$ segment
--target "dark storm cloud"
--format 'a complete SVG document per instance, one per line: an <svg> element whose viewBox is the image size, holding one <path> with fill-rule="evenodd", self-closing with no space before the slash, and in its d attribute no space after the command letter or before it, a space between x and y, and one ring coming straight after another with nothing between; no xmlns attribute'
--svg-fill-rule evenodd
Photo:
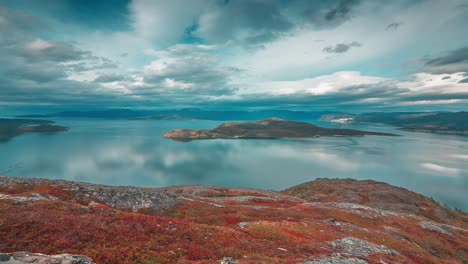
<svg viewBox="0 0 468 264"><path fill-rule="evenodd" d="M357 42L352 42L348 44L342 43L337 44L334 46L328 46L323 49L323 52L330 53L344 53L348 51L353 47L361 47L362 45L361 43Z"/></svg>
<svg viewBox="0 0 468 264"><path fill-rule="evenodd" d="M436 57L428 58L424 59L424 69L429 72L438 74L449 73L464 72L468 72L468 47L463 47L458 49L450 51L446 53Z"/></svg>

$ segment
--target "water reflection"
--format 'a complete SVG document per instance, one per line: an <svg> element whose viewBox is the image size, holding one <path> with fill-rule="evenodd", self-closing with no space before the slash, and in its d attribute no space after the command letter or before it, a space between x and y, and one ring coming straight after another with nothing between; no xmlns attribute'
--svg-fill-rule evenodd
<svg viewBox="0 0 468 264"><path fill-rule="evenodd" d="M53 135L25 135L0 145L0 170L9 175L17 176L55 178L116 185L161 186L188 184L201 184L249 187L278 190L320 177L368 179L383 181L419 192L459 208L468 209L468 138L460 137L397 131L403 137L323 138L304 140L223 140L197 141L185 143L168 140L160 137L162 133L177 128L211 128L219 122L205 121L190 122L184 121L123 121L59 120L59 124L66 124L72 128L69 132ZM376 126L366 129L394 133L392 128Z"/></svg>

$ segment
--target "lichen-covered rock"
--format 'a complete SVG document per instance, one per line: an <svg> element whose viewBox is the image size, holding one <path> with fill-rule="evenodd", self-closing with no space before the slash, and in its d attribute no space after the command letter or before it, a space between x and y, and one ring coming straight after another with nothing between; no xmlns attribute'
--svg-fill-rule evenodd
<svg viewBox="0 0 468 264"><path fill-rule="evenodd" d="M30 263L43 264L94 264L94 262L89 258L85 256L77 255L64 254L56 255L46 255L35 253L19 252L14 253L0 253L0 263L9 264L26 264Z"/></svg>
<svg viewBox="0 0 468 264"><path fill-rule="evenodd" d="M315 260L305 262L304 264L366 264L369 263L361 259L355 258L347 258L340 256L330 256L332 257L327 257Z"/></svg>
<svg viewBox="0 0 468 264"><path fill-rule="evenodd" d="M342 239L335 241L331 243L332 247L340 252L353 256L362 257L366 257L373 254L388 254L397 256L399 254L393 250L389 249L382 245L378 245L365 240L360 239L351 237L347 237Z"/></svg>
<svg viewBox="0 0 468 264"><path fill-rule="evenodd" d="M419 223L419 226L424 229L430 231L434 231L442 233L447 235L451 235L453 234L442 225L438 224L428 221L423 221Z"/></svg>
<svg viewBox="0 0 468 264"><path fill-rule="evenodd" d="M124 186L108 186L95 184L83 183L59 180L51 180L31 178L4 177L0 176L0 186L7 186L14 189L14 186L26 186L49 185L72 193L72 201L84 201L88 204L92 201L105 204L115 208L129 210L135 212L142 209L149 209L157 211L168 209L177 204L179 200L177 197L169 195L159 188L143 188ZM0 194L0 199L12 199L20 202L46 200L56 200L59 198L49 196L45 197L38 194L33 193L32 197L16 197Z"/></svg>
<svg viewBox="0 0 468 264"><path fill-rule="evenodd" d="M222 261L221 259L219 263L222 264L237 264L239 263L232 258L230 257L226 257L222 259Z"/></svg>

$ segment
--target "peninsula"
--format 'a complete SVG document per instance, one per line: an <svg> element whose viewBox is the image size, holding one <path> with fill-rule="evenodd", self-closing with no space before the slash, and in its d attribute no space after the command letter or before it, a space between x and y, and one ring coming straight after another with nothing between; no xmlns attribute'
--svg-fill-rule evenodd
<svg viewBox="0 0 468 264"><path fill-rule="evenodd" d="M0 118L0 141L5 141L10 139L16 136L27 133L52 133L57 132L66 131L69 129L63 126L53 125L53 121L46 120L24 119L6 119Z"/></svg>

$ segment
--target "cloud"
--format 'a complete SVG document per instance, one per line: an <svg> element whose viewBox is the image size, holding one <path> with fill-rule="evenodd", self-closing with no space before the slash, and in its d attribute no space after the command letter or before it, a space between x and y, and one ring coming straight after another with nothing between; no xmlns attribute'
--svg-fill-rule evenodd
<svg viewBox="0 0 468 264"><path fill-rule="evenodd" d="M212 5L213 1L205 0L194 0L190 1L180 0L167 1L161 0L135 0L131 2L129 7L132 13L131 18L133 29L136 35L152 41L152 42L161 46L169 46L175 44L183 38L185 31L196 23L202 12Z"/></svg>
<svg viewBox="0 0 468 264"><path fill-rule="evenodd" d="M240 89L235 95L222 98L223 103L233 106L255 107L272 107L280 105L300 109L304 107L322 109L345 109L357 111L398 110L433 110L438 107L442 107L446 109L462 110L468 101L468 85L457 83L464 76L460 74L452 74L450 79L442 79L447 75L419 74L413 75L408 78L385 78L362 75L358 72L338 72L333 74L292 81L281 81L260 83L249 89Z"/></svg>
<svg viewBox="0 0 468 264"><path fill-rule="evenodd" d="M144 82L149 85L162 88L164 92L168 93L173 92L180 92L209 95L214 96L222 94L230 94L235 89L231 81L231 77L240 73L239 69L223 65L218 59L209 53L200 51L200 46L195 46L191 53L186 50L190 47L184 46L182 47L178 46L166 52L161 52L158 59L145 66L143 72Z"/></svg>
<svg viewBox="0 0 468 264"><path fill-rule="evenodd" d="M90 56L92 53L80 50L73 46L69 44L62 42L46 41L41 39L37 39L33 41L26 44L23 48L21 54L29 60L52 61L60 62L73 61L80 60Z"/></svg>
<svg viewBox="0 0 468 264"><path fill-rule="evenodd" d="M270 1L254 0L250 1L242 0L236 1L226 1L221 5L217 5L201 15L197 25L196 29L193 33L194 35L212 42L224 42L230 40L242 42L249 44L255 44L269 42L280 36L284 33L292 29L293 25L282 13L279 1Z"/></svg>
<svg viewBox="0 0 468 264"><path fill-rule="evenodd" d="M41 30L50 28L30 14L12 9L0 8L0 102L15 105L45 105L66 104L72 102L78 102L95 104L94 100L102 102L111 100L116 94L112 91L103 90L102 86L72 79L72 77L80 72L87 72L99 68L108 68L117 66L111 61L95 55L91 52L80 49L75 45L65 41L54 41L39 37Z"/></svg>
<svg viewBox="0 0 468 264"><path fill-rule="evenodd" d="M305 10L304 15L308 22L318 29L323 29L336 27L342 24L351 19L352 13L361 1L357 0L340 0L338 1L325 1L326 5L318 5L311 4L307 5Z"/></svg>
<svg viewBox="0 0 468 264"><path fill-rule="evenodd" d="M396 22L388 24L385 30L386 31L392 30L396 31L403 23L399 22Z"/></svg>
<svg viewBox="0 0 468 264"><path fill-rule="evenodd" d="M0 6L0 48L5 48L15 44L23 40L28 39L29 35L37 31L45 26L40 20L25 12L17 10L7 8Z"/></svg>
<svg viewBox="0 0 468 264"><path fill-rule="evenodd" d="M450 51L437 57L428 58L424 59L424 70L433 73L451 73L464 72L468 72L468 47L463 47L458 49Z"/></svg>
<svg viewBox="0 0 468 264"><path fill-rule="evenodd" d="M361 43L357 42L352 42L348 44L342 43L337 44L334 46L328 46L323 49L323 52L330 53L344 53L348 51L353 47L361 47L362 45Z"/></svg>
<svg viewBox="0 0 468 264"><path fill-rule="evenodd" d="M104 73L98 76L98 77L94 79L94 82L101 83L106 83L120 81L124 80L125 78L124 76L112 73Z"/></svg>
<svg viewBox="0 0 468 264"><path fill-rule="evenodd" d="M130 5L132 26L138 36L148 39L162 47L166 47L181 41L214 43L218 44L233 40L236 44L251 47L261 47L265 44L294 33L295 30L305 27L315 30L331 29L341 25L353 17L353 13L358 7L362 1L356 0L345 0L317 1L297 0L291 1L273 0L269 1L261 0L196 0L187 2L182 0L168 1L133 0Z"/></svg>
<svg viewBox="0 0 468 264"><path fill-rule="evenodd" d="M20 80L27 80L42 83L50 82L59 79L64 78L67 76L63 68L52 63L30 64L26 63L18 65L13 68L6 71L10 78L14 78Z"/></svg>
<svg viewBox="0 0 468 264"><path fill-rule="evenodd" d="M149 0L118 0L113 8L109 3L90 5L75 1L51 1L45 9L42 3L20 0L6 0L7 8L0 8L0 104L46 104L119 106L166 107L204 106L217 107L323 108L375 110L388 109L461 109L468 98L466 76L456 72L467 72L466 47L454 50L456 43L466 43L465 27L467 20L466 11L456 7L463 1L457 0L447 3L434 0L418 1L397 1L384 5L368 0L341 0L319 1L297 0L211 0L175 1ZM419 70L398 68L399 62L410 58L421 58L426 52L449 51L418 60ZM420 49L421 43L432 43L427 49ZM88 21L79 22L83 10ZM104 14L108 8L112 9L109 14Z"/></svg>

